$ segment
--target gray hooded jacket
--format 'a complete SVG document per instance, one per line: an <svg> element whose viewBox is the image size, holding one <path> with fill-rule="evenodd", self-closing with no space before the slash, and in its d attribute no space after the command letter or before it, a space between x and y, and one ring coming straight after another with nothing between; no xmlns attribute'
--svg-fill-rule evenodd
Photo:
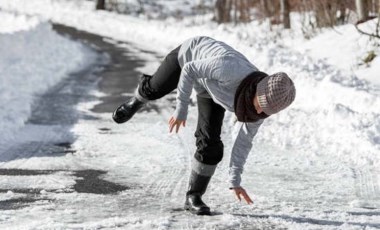
<svg viewBox="0 0 380 230"><path fill-rule="evenodd" d="M208 37L201 36L192 38L185 41L181 46L178 56L179 63L182 69L180 78L177 89L177 103L175 112L173 116L181 120L186 120L187 116L191 93L193 88L199 96L211 97L215 103L219 104L228 111L234 112L234 101L235 93L241 81L250 73L259 70L255 66L248 61L243 55L226 44ZM252 141L263 121L263 120L252 123L243 123L239 122L239 130L233 144L229 168L229 181L231 187L240 187L241 179L241 175L248 155L252 147Z"/></svg>

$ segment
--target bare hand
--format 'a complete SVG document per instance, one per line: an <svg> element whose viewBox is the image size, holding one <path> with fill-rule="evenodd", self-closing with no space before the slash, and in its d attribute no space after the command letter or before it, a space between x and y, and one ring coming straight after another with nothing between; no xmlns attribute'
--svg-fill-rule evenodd
<svg viewBox="0 0 380 230"><path fill-rule="evenodd" d="M243 197L248 204L253 204L253 203L251 199L244 189L241 187L237 187L233 188L233 189L236 195L240 202L241 200L241 196Z"/></svg>
<svg viewBox="0 0 380 230"><path fill-rule="evenodd" d="M182 123L183 128L184 126L185 128L186 121L184 120L179 120L173 117L171 117L169 121L169 124L170 134L175 126L176 128L176 133L178 133L178 131Z"/></svg>

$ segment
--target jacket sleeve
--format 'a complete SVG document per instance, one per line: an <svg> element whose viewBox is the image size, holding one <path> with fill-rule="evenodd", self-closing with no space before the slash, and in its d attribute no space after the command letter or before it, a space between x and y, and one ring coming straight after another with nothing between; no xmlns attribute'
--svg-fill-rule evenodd
<svg viewBox="0 0 380 230"><path fill-rule="evenodd" d="M241 175L249 153L252 147L252 143L253 139L262 123L263 123L263 120L259 120L261 121L250 123L246 123L238 122L238 132L232 148L230 163L229 168L229 178L230 188L239 187L241 182Z"/></svg>
<svg viewBox="0 0 380 230"><path fill-rule="evenodd" d="M187 120L188 106L190 102L190 98L192 91L193 88L195 75L190 64L185 64L182 69L181 72L180 77L177 88L176 107L176 109L173 115L176 119L183 120Z"/></svg>
<svg viewBox="0 0 380 230"><path fill-rule="evenodd" d="M220 57L214 57L212 58L198 60L186 63L183 67L181 71L179 82L177 88L176 109L173 115L176 118L180 120L186 120L188 112L188 106L190 102L190 98L194 84L194 81L201 78L204 79L209 79L221 81L219 77L222 66L223 68L224 59Z"/></svg>

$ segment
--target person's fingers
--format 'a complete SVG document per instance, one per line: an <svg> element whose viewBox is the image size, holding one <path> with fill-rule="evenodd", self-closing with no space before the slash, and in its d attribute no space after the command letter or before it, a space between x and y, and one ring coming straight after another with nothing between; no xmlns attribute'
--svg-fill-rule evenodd
<svg viewBox="0 0 380 230"><path fill-rule="evenodd" d="M171 133L173 129L174 125L172 124L169 125L170 131L169 132Z"/></svg>
<svg viewBox="0 0 380 230"><path fill-rule="evenodd" d="M245 200L248 204L253 203L251 199L248 194L247 194L245 190L242 190L242 195Z"/></svg>
<svg viewBox="0 0 380 230"><path fill-rule="evenodd" d="M169 130L170 134L173 130L175 126L176 128L176 132L177 134L181 125L182 124L185 128L186 121L178 120L173 117L172 116L169 120L169 126L170 132Z"/></svg>
<svg viewBox="0 0 380 230"><path fill-rule="evenodd" d="M242 194L244 198L248 204L252 204L253 203L251 199L248 194L244 191L243 193L242 191Z"/></svg>
<svg viewBox="0 0 380 230"><path fill-rule="evenodd" d="M180 127L180 123L176 123L176 133L178 133Z"/></svg>

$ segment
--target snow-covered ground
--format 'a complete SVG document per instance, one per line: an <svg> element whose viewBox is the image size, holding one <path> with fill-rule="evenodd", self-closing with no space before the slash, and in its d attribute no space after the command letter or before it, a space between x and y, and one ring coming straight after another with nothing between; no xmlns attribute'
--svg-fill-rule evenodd
<svg viewBox="0 0 380 230"><path fill-rule="evenodd" d="M94 61L94 54L87 48L81 44L69 40L60 36L52 30L52 26L47 22L35 17L5 13L0 11L0 99L0 128L1 132L0 137L0 150L7 149L7 143L13 143L17 138L17 130L21 128L29 117L31 112L31 107L35 97L43 93L69 74L69 73L82 68Z"/></svg>
<svg viewBox="0 0 380 230"><path fill-rule="evenodd" d="M227 115L223 132L226 154L215 175L205 198L219 215L211 217L194 217L171 210L182 206L191 157L194 151L193 133L196 120L196 107L191 107L187 127L177 135L167 135L167 120L172 111L165 100L157 102L163 110L159 113L147 112L139 114L127 125L115 125L110 119L110 114L93 113L89 110L99 102L93 101L80 104L77 109L98 119L81 119L71 130L77 138L73 146L77 153L59 157L19 159L0 163L1 168L53 169L100 169L108 171L104 179L127 185L133 185L135 189L127 190L115 196L77 194L73 193L53 194L46 192L44 196L55 199L59 203L43 203L15 211L0 212L0 226L7 228L62 228L191 229L195 228L218 229L254 228L325 229L368 229L380 227L380 118L379 57L369 66L358 66L359 56L368 51L365 39L349 26L337 27L338 33L327 31L308 41L294 37L293 33L283 33L280 37L256 22L236 26L212 24L206 17L178 21L170 18L164 21L149 20L106 12L96 12L91 2L40 0L12 0L0 2L0 9L20 14L1 13L0 55L1 82L0 121L1 130L15 130L0 133L0 143L11 143L27 118L35 95L47 89L70 72L85 64L89 54L83 46L58 36L44 20L50 20L121 41L131 42L135 48L134 56L148 61L140 71L150 73L160 64L154 55L140 55L139 49L151 50L163 55L189 37L197 35L207 35L223 40L242 52L259 68L270 73L285 71L294 79L297 90L297 99L289 109L268 119L259 131L243 176L243 185L254 197L254 205L249 206L236 202L226 183L233 129L232 114ZM46 177L30 176L31 187L65 189L73 185L75 177L61 172ZM0 180L8 190L25 184L25 177L10 179L2 176ZM45 138L58 138L59 128L36 134ZM19 60L26 67L16 70L5 68ZM15 98L14 91L19 97L20 85L25 84L25 98ZM20 195L9 192L1 195L2 201ZM36 130L27 130L26 134L16 136L27 139ZM27 81L25 76L36 70L40 71ZM35 216L46 216L46 220L37 220ZM15 101L16 106L13 111L8 108ZM19 110L18 99L24 111ZM53 61L52 56L60 60Z"/></svg>

